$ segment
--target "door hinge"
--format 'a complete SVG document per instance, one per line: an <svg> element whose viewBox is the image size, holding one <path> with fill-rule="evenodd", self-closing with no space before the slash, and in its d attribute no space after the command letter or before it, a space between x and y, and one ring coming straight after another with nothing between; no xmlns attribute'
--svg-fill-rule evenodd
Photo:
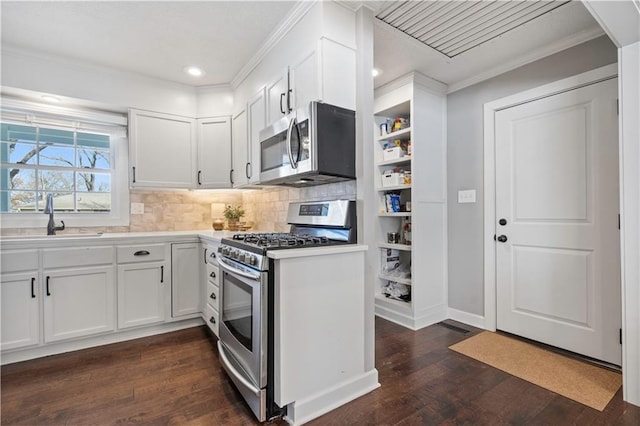
<svg viewBox="0 0 640 426"><path fill-rule="evenodd" d="M620 327L619 332L619 344L622 345L622 330Z"/></svg>

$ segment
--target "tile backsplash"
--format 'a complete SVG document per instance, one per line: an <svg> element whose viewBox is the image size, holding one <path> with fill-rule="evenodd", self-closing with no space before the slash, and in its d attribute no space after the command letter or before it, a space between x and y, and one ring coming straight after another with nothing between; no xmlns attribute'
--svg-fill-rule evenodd
<svg viewBox="0 0 640 426"><path fill-rule="evenodd" d="M211 230L211 203L216 202L227 204L242 205L245 210L245 215L241 220L253 223L253 230L287 232L290 226L285 222L289 201L318 201L336 199L356 199L356 181L348 181L338 183L303 188L271 187L260 190L240 191L162 191L132 190L130 194L130 203L144 203L144 214L130 214L130 225L119 227L85 227L81 228L68 226L64 232L69 233L96 232L137 232L160 231L200 230ZM0 231L0 235L18 235L41 234L43 230L39 228L5 228Z"/></svg>

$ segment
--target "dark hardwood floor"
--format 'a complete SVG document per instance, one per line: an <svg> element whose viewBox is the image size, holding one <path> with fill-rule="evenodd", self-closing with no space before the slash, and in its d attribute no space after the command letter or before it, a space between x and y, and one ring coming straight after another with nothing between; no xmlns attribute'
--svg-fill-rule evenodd
<svg viewBox="0 0 640 426"><path fill-rule="evenodd" d="M256 423L241 397L227 379L218 361L214 339L201 327L177 332L9 365L1 367L1 425L71 425L144 423L148 424L251 425ZM410 425L451 424L496 425L507 424L556 425L640 425L640 408L623 402L621 389L603 412L599 412L447 349L451 345L480 331L463 325L472 332L465 334L437 325L413 332L384 320L376 319L376 363L379 373L380 388L313 421L311 425ZM285 424L278 420L272 424Z"/></svg>

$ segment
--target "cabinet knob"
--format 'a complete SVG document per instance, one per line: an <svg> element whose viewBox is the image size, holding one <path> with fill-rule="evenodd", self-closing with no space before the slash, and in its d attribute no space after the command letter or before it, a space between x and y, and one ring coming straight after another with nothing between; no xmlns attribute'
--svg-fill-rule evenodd
<svg viewBox="0 0 640 426"><path fill-rule="evenodd" d="M211 272L210 275L211 278L215 278L216 276L215 272Z"/></svg>
<svg viewBox="0 0 640 426"><path fill-rule="evenodd" d="M210 257L214 259L216 258L216 254L213 250L210 254Z"/></svg>
<svg viewBox="0 0 640 426"><path fill-rule="evenodd" d="M217 323L216 322L215 318L214 317L210 317L209 322L213 324Z"/></svg>
<svg viewBox="0 0 640 426"><path fill-rule="evenodd" d="M217 298L216 294L212 292L210 295L210 298L214 300L218 299Z"/></svg>

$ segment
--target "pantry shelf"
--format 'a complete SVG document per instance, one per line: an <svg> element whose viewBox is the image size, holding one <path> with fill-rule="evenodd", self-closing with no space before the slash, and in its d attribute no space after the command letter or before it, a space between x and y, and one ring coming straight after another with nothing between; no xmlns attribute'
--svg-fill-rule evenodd
<svg viewBox="0 0 640 426"><path fill-rule="evenodd" d="M400 190L409 189L411 188L411 184L404 184L402 185L398 185L382 187L378 187L377 189L379 192L392 191Z"/></svg>
<svg viewBox="0 0 640 426"><path fill-rule="evenodd" d="M411 251L413 246L405 244L383 243L380 243L379 246L381 248L387 248L400 250L407 251Z"/></svg>
<svg viewBox="0 0 640 426"><path fill-rule="evenodd" d="M412 157L409 155L404 155L406 156L395 159L383 161L379 162L378 165L379 167L386 166L397 166L409 164L411 163Z"/></svg>
<svg viewBox="0 0 640 426"><path fill-rule="evenodd" d="M380 274L378 278L389 281L393 281L407 285L411 285L412 282L410 278L403 278L395 277L390 275Z"/></svg>
<svg viewBox="0 0 640 426"><path fill-rule="evenodd" d="M410 136L411 132L411 127L407 127L407 128L402 129L395 132L389 133L379 137L377 141L386 141L391 140L400 139L404 136Z"/></svg>
<svg viewBox="0 0 640 426"><path fill-rule="evenodd" d="M379 213L378 216L383 217L410 217L412 216L412 212L396 212L394 213Z"/></svg>

